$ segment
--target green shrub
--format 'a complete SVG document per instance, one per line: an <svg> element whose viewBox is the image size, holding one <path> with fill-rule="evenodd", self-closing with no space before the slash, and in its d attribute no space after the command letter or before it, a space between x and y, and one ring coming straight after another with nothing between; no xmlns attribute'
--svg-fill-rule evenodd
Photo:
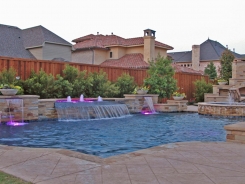
<svg viewBox="0 0 245 184"><path fill-rule="evenodd" d="M10 84L15 85L16 81L17 83L16 76L16 72L14 68L10 67L9 70L5 69L3 69L0 73L0 84L5 84L12 85Z"/></svg>
<svg viewBox="0 0 245 184"><path fill-rule="evenodd" d="M39 73L34 73L36 72L32 71L30 77L26 80L24 82L24 88L25 94L35 95L39 95L41 99L42 98L52 98L53 96L52 92L54 84L55 79L54 78L50 73L50 75L46 74L42 69Z"/></svg>
<svg viewBox="0 0 245 184"><path fill-rule="evenodd" d="M73 87L72 96L75 97L79 97L82 93L83 95L88 97L89 95L88 88L89 90L90 86L92 86L93 79L92 78L87 76L86 73L86 71L81 71L83 72L79 72L77 77L72 83Z"/></svg>
<svg viewBox="0 0 245 184"><path fill-rule="evenodd" d="M73 83L75 80L79 75L79 70L76 68L70 65L66 65L64 70L62 71L63 73L64 80L67 80L71 83Z"/></svg>
<svg viewBox="0 0 245 184"><path fill-rule="evenodd" d="M72 94L73 87L71 83L70 82L59 75L57 75L55 80L54 75L49 74L49 75L42 70L38 73L34 73L36 72L32 71L30 77L26 80L25 80L23 85L25 93L26 94L35 95L39 95L41 99L46 98L63 98L68 96Z"/></svg>
<svg viewBox="0 0 245 184"><path fill-rule="evenodd" d="M71 95L73 90L73 86L69 81L64 79L64 78L59 75L58 76L57 74L56 79L53 84L53 88L51 92L53 93L52 98L63 98Z"/></svg>
<svg viewBox="0 0 245 184"><path fill-rule="evenodd" d="M135 78L126 73L124 73L119 77L118 77L115 83L115 87L116 85L119 89L119 95L118 93L117 97L125 97L122 95L126 94L130 94L133 93L134 90L136 86L134 79Z"/></svg>
<svg viewBox="0 0 245 184"><path fill-rule="evenodd" d="M119 88L113 84L109 81L108 82L107 74L101 70L99 71L101 72L96 73L98 72L89 73L87 78L90 82L91 80L91 84L87 86L86 91L86 95L87 93L88 97L99 97L97 96L106 97L112 97L118 95L119 91Z"/></svg>
<svg viewBox="0 0 245 184"><path fill-rule="evenodd" d="M194 95L196 103L197 102L204 102L204 93L212 93L213 90L212 85L213 84L208 83L203 79L205 78L201 78L201 80L196 80L194 83L195 87L195 91Z"/></svg>

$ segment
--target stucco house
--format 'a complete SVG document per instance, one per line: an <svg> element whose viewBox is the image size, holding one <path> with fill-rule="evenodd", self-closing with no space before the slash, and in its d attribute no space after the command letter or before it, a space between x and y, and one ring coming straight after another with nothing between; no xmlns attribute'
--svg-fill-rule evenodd
<svg viewBox="0 0 245 184"><path fill-rule="evenodd" d="M17 27L13 26L4 25L0 24L0 56L9 57L20 58L24 58L44 60L52 60L67 61L71 61L71 56L72 44L40 25L35 27L24 29L23 30Z"/></svg>
<svg viewBox="0 0 245 184"><path fill-rule="evenodd" d="M155 40L155 31L150 29L145 29L143 37L129 38L128 39L120 37L111 33L111 35L104 35L97 33L97 35L92 34L75 39L71 42L75 42L74 49L72 53L72 62L91 64L99 65L104 66L110 66L132 68L148 68L149 66L148 61L154 59L159 54L162 56L167 57L167 51L173 49L173 47Z"/></svg>
<svg viewBox="0 0 245 184"><path fill-rule="evenodd" d="M200 71L203 72L209 63L212 61L216 67L217 72L219 73L219 69L221 64L221 59L220 59L222 54L228 47L229 46L225 47L223 45L216 41L212 40L208 38L208 39L199 45L193 45L191 51L175 52L169 52L168 55L173 58L173 63L180 66L184 67L191 68L196 71ZM237 58L242 58L245 56L235 52L234 48L232 52L236 59Z"/></svg>

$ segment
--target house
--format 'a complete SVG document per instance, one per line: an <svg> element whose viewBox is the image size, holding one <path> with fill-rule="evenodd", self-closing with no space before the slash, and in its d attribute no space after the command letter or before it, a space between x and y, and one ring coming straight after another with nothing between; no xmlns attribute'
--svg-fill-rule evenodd
<svg viewBox="0 0 245 184"><path fill-rule="evenodd" d="M167 51L173 49L173 47L155 40L155 31L150 29L145 29L143 37L130 38L128 39L120 37L111 33L111 35L104 35L97 33L97 35L92 34L75 39L71 42L75 42L74 49L75 49L72 53L72 62L91 64L105 66L110 66L132 68L148 68L149 66L148 61L157 58L155 57L159 54L164 57L167 57Z"/></svg>
<svg viewBox="0 0 245 184"><path fill-rule="evenodd" d="M218 42L210 39L209 38L200 45L193 45L191 51L175 52L171 52L167 54L171 57L172 57L174 65L179 65L183 67L191 68L197 71L204 71L208 64L212 61L216 67L217 72L219 73L219 69L221 64L221 59L220 59L222 54L227 48L222 45ZM235 50L232 52L236 59L237 58L242 58L245 56L235 52Z"/></svg>
<svg viewBox="0 0 245 184"><path fill-rule="evenodd" d="M52 60L67 61L71 61L71 56L72 44L71 44L62 38L42 26L38 26L21 30L18 27L5 25L0 24L0 56L8 57L21 58L25 58L43 60Z"/></svg>

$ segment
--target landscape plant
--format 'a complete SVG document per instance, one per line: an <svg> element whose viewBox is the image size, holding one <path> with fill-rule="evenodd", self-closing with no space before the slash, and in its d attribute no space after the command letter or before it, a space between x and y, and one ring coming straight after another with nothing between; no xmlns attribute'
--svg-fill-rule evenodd
<svg viewBox="0 0 245 184"><path fill-rule="evenodd" d="M6 68L1 71L0 74L0 88L3 89L18 89L17 95L19 95L24 94L24 90L23 90L21 81L16 79L16 73L17 73L14 68L11 67L7 70Z"/></svg>
<svg viewBox="0 0 245 184"><path fill-rule="evenodd" d="M172 96L173 92L177 90L177 82L175 78L174 80L174 69L171 64L172 62L170 59L162 57L163 56L158 55L155 61L150 61L150 66L147 72L149 77L145 78L144 85L150 87L148 93L154 94L158 94L160 96L159 97L160 102L162 98L169 98Z"/></svg>
<svg viewBox="0 0 245 184"><path fill-rule="evenodd" d="M202 76L201 80L196 80L194 83L194 89L195 93L194 91L195 102L204 102L204 94L207 93L211 93L213 92L213 88L211 83L207 83L203 77Z"/></svg>
<svg viewBox="0 0 245 184"><path fill-rule="evenodd" d="M112 82L108 80L107 75L104 71L100 70L99 72L95 72L91 73L88 74L88 80L92 81L91 82L91 85L87 86L86 93L89 97L99 97L97 96L106 97L113 97L119 94L119 89L115 84L111 83Z"/></svg>
<svg viewBox="0 0 245 184"><path fill-rule="evenodd" d="M217 78L217 73L216 68L212 60L207 66L204 71L204 74L208 75L210 79L214 79Z"/></svg>
<svg viewBox="0 0 245 184"><path fill-rule="evenodd" d="M31 73L30 77L26 80L23 83L25 94L35 95L39 95L41 99L46 98L59 98L64 97L71 93L72 89L72 85L69 83L70 82L59 75L56 76L56 80L53 75L49 74L48 74L41 69L38 73L31 71Z"/></svg>
<svg viewBox="0 0 245 184"><path fill-rule="evenodd" d="M64 68L63 73L64 79L68 81L72 86L72 92L68 95L74 97L78 97L82 94L88 97L88 90L90 85L91 87L93 79L92 78L87 76L87 74L86 70L82 71L80 71L76 68L70 65L66 65L65 70Z"/></svg>
<svg viewBox="0 0 245 184"><path fill-rule="evenodd" d="M14 68L11 67L7 70L5 67L0 73L0 84L13 85L17 82L16 79L16 72Z"/></svg>
<svg viewBox="0 0 245 184"><path fill-rule="evenodd" d="M119 91L118 95L116 96L119 97L125 97L122 95L126 94L129 94L133 93L134 90L136 86L136 84L134 80L134 77L131 76L127 73L123 73L122 75L118 77L115 83L115 86L118 87Z"/></svg>
<svg viewBox="0 0 245 184"><path fill-rule="evenodd" d="M227 49L222 53L221 58L221 65L220 74L220 78L224 79L225 81L229 81L230 78L232 78L232 63L235 57L234 56L230 50Z"/></svg>

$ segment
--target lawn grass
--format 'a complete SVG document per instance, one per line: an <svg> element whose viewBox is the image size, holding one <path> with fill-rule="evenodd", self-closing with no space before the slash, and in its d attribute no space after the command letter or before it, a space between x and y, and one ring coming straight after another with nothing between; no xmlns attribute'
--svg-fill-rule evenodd
<svg viewBox="0 0 245 184"><path fill-rule="evenodd" d="M5 173L0 171L0 184L32 184L29 182L27 182L21 179Z"/></svg>

